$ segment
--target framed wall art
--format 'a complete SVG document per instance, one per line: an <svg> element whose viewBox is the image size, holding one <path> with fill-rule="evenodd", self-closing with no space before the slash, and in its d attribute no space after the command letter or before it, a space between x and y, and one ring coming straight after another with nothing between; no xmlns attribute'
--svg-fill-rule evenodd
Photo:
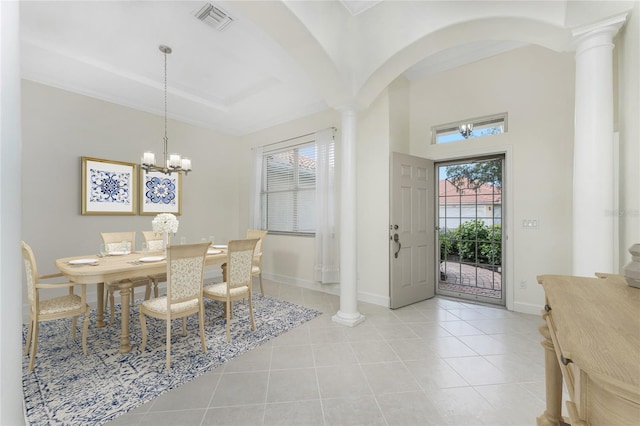
<svg viewBox="0 0 640 426"><path fill-rule="evenodd" d="M181 173L174 173L170 175L155 171L146 172L140 169L140 203L139 210L141 215L155 215L159 213L172 213L176 215L181 215Z"/></svg>
<svg viewBox="0 0 640 426"><path fill-rule="evenodd" d="M82 163L82 215L137 215L136 197L137 193L137 167L136 163L131 163L87 157L81 157Z"/></svg>

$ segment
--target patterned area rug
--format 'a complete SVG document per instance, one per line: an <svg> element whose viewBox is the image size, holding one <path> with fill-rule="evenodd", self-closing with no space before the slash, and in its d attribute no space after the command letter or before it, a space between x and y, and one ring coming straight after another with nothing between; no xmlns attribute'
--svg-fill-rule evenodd
<svg viewBox="0 0 640 426"><path fill-rule="evenodd" d="M120 306L116 306L115 323L102 328L95 328L95 309L91 313L91 321L87 339L88 355L82 353L80 320L78 324L77 340L72 340L70 319L40 323L37 358L34 371L28 372L29 356L23 357L23 388L26 421L32 425L100 425L214 369L220 365L321 314L317 311L276 299L254 295L254 312L257 331L251 331L247 304L236 303L231 327L232 341L227 343L221 303L205 300L205 333L208 353L203 353L199 337L197 315L188 319L188 334L183 338L181 331L181 320L173 321L171 345L171 371L165 370L165 346L166 322L152 318L147 319L149 334L145 353L140 352L141 333L138 309L132 306L130 328L132 351L126 354L119 354ZM23 346L26 339L26 324L23 328Z"/></svg>

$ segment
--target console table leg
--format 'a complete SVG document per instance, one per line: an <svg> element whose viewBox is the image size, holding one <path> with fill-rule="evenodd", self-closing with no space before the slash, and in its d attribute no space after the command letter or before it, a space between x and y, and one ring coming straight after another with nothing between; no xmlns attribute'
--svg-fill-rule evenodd
<svg viewBox="0 0 640 426"><path fill-rule="evenodd" d="M555 352L554 347L546 321L538 328L544 338L541 343L545 351L545 373L546 395L546 411L537 418L537 426L557 426L561 419L562 397L562 388L563 382L562 375Z"/></svg>

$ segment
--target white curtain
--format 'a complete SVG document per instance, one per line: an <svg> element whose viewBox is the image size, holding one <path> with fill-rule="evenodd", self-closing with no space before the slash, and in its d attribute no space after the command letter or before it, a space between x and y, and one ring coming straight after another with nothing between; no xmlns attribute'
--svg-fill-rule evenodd
<svg viewBox="0 0 640 426"><path fill-rule="evenodd" d="M259 146L252 148L253 162L252 166L251 185L250 208L250 219L249 229L262 229L261 206L262 175L263 161L263 146Z"/></svg>
<svg viewBox="0 0 640 426"><path fill-rule="evenodd" d="M315 134L316 150L316 220L315 243L315 280L324 283L334 283L339 282L339 243L336 228L337 217L336 206L335 160L335 146L333 136L333 127L319 131Z"/></svg>

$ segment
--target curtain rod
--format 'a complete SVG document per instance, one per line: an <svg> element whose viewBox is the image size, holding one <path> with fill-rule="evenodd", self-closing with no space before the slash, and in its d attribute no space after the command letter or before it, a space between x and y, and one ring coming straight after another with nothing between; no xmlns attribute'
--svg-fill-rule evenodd
<svg viewBox="0 0 640 426"><path fill-rule="evenodd" d="M332 126L333 127L322 128L324 129L319 129L318 131L309 133L302 135L274 142L264 145L262 145L263 148L266 147L286 142L304 137L313 135L319 131L331 128L335 133L337 130L337 128Z"/></svg>

